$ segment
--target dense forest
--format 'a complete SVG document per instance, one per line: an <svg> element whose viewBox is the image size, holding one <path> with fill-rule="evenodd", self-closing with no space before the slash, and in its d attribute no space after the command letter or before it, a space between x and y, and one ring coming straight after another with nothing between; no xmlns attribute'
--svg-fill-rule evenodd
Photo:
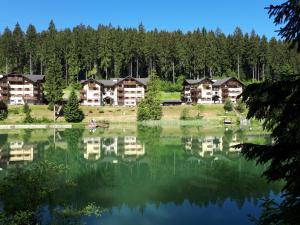
<svg viewBox="0 0 300 225"><path fill-rule="evenodd" d="M135 28L124 29L117 27L99 25L97 29L87 26L79 25L72 29L57 30L53 21L51 21L47 30L37 32L33 25L29 25L26 31L22 31L20 25L16 24L14 29L5 28L0 35L0 73L17 72L35 74L45 74L54 78L64 79L66 85L88 77L92 77L108 79L112 77L123 77L129 75L136 77L145 77L154 69L161 79L175 82L180 75L189 78L209 77L213 78L228 76L235 76L243 80L262 80L277 77L281 74L290 74L300 72L300 57L296 50L288 48L288 44L275 38L268 39L264 36L258 36L254 30L250 33L243 33L241 29L237 27L232 34L226 35L219 29L215 31L209 31L204 28L185 33L179 30L171 32L154 30L147 32L142 24Z"/></svg>

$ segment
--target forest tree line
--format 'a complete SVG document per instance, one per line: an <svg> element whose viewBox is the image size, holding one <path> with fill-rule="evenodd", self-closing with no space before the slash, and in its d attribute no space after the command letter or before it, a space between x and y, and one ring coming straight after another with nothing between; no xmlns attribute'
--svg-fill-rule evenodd
<svg viewBox="0 0 300 225"><path fill-rule="evenodd" d="M16 24L14 29L5 28L0 35L0 73L16 72L32 74L46 74L54 82L62 82L67 85L89 77L108 79L112 77L122 77L130 75L134 77L147 77L153 69L161 79L170 81L175 83L179 76L191 79L206 77L214 78L228 76L234 76L243 80L260 80L276 78L282 74L291 74L300 72L300 57L295 49L290 49L288 44L275 38L268 39L264 36L257 35L254 30L250 33L243 33L241 29L237 27L232 34L226 35L219 29L210 32L204 28L185 33L179 30L171 32L154 30L146 31L142 24L135 28L123 28L99 25L97 29L80 24L72 29L57 30L53 21L51 21L47 30L38 33L34 25L29 25L26 31L21 30L20 24Z"/></svg>

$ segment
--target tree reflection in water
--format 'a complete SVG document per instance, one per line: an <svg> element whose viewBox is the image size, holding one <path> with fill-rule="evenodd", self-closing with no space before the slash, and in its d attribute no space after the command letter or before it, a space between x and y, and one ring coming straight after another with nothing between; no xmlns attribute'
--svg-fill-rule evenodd
<svg viewBox="0 0 300 225"><path fill-rule="evenodd" d="M184 137L170 136L162 136L162 127L138 127L137 136L90 136L84 135L84 130L74 129L53 132L43 140L31 141L33 136L23 135L23 146L33 146L34 152L33 162L25 164L18 164L8 161L8 166L4 168L5 175L0 184L0 191L3 208L0 221L4 224L47 224L80 224L83 215L95 215L99 216L105 211L126 204L130 208L139 208L141 213L146 205L152 203L158 205L171 202L180 205L186 200L200 207L205 207L209 204L223 205L226 199L231 199L241 208L249 198L255 203L258 199L268 196L271 190L278 191L279 187L275 184L270 187L260 175L261 169L252 162L247 162L236 152L232 152L231 144L246 138L241 133L227 132L223 135L209 136L189 136ZM10 139L6 137L5 145L9 151ZM95 153L98 157L89 157Z"/></svg>

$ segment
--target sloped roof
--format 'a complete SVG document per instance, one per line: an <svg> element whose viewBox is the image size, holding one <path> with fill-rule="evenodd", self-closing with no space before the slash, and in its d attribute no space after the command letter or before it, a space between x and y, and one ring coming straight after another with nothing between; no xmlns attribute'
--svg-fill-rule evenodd
<svg viewBox="0 0 300 225"><path fill-rule="evenodd" d="M212 82L209 78L204 77L204 78L193 80L195 79L186 79L185 82L189 84L198 84L207 79L208 80L210 80Z"/></svg>
<svg viewBox="0 0 300 225"><path fill-rule="evenodd" d="M135 78L131 76L127 76L127 77L119 79L117 83L119 83L126 79L133 79L142 84L146 86L149 80L149 78Z"/></svg>
<svg viewBox="0 0 300 225"><path fill-rule="evenodd" d="M230 80L232 79L237 81L242 85L244 84L236 78L234 77L227 77L220 80L218 80L212 85L215 86L220 86L224 84Z"/></svg>
<svg viewBox="0 0 300 225"><path fill-rule="evenodd" d="M126 79L133 79L142 84L146 86L149 80L149 78L136 78L129 76L128 77L122 78L112 78L109 80L96 80L92 78L90 78L86 80L82 80L81 83L83 84L89 81L92 81L100 83L105 86L107 86L112 87Z"/></svg>
<svg viewBox="0 0 300 225"><path fill-rule="evenodd" d="M18 76L22 76L26 78L35 83L39 81L43 81L45 77L45 75L31 75L16 73L15 72L7 74L0 78L1 79L2 79L8 76L14 76L14 75Z"/></svg>
<svg viewBox="0 0 300 225"><path fill-rule="evenodd" d="M22 75L25 77L34 82L42 81L45 77L45 75Z"/></svg>
<svg viewBox="0 0 300 225"><path fill-rule="evenodd" d="M99 82L105 86L113 86L118 82L116 82L112 80L99 80Z"/></svg>

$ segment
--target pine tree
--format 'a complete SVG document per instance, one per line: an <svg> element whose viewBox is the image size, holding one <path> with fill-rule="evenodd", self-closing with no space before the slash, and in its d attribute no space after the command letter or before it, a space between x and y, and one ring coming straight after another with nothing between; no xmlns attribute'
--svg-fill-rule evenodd
<svg viewBox="0 0 300 225"><path fill-rule="evenodd" d="M44 85L44 89L46 94L46 98L49 103L49 109L52 109L55 103L59 102L62 98L63 94L63 81L61 75L61 65L59 61L58 57L54 56L49 59L50 60L47 64L46 80Z"/></svg>
<svg viewBox="0 0 300 225"><path fill-rule="evenodd" d="M84 115L82 110L79 107L79 102L77 98L76 94L74 90L72 90L69 97L68 101L64 108L64 116L66 121L69 122L80 122L84 119Z"/></svg>
<svg viewBox="0 0 300 225"><path fill-rule="evenodd" d="M162 108L160 104L160 94L159 81L155 71L153 71L150 75L150 76L147 88L147 94L145 98L141 102L138 107L137 118L138 121L149 120L160 120L162 115Z"/></svg>
<svg viewBox="0 0 300 225"><path fill-rule="evenodd" d="M224 105L224 110L228 112L232 111L233 109L233 105L230 99L226 99Z"/></svg>
<svg viewBox="0 0 300 225"><path fill-rule="evenodd" d="M30 24L27 29L26 34L25 41L25 45L26 53L28 54L29 60L29 70L30 74L33 74L33 64L35 60L36 51L37 45L37 35L36 30L34 26Z"/></svg>

